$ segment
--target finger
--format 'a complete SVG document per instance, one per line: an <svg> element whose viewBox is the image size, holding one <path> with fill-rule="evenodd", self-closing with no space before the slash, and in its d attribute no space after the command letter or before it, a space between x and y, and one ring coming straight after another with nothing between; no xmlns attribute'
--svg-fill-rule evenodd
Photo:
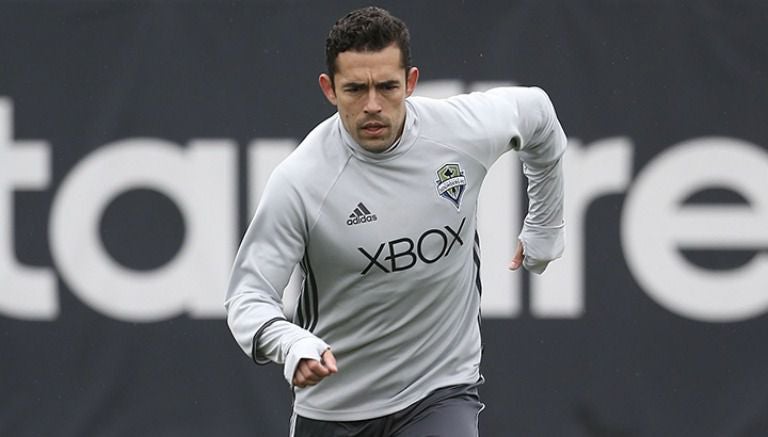
<svg viewBox="0 0 768 437"><path fill-rule="evenodd" d="M327 376L331 373L329 369L324 365L320 362L316 360L309 360L307 363L307 368L312 375L308 375L309 378L316 377L321 378Z"/></svg>
<svg viewBox="0 0 768 437"><path fill-rule="evenodd" d="M295 373L295 378L300 386L306 385L309 380L309 377L311 373L302 360L297 369Z"/></svg>
<svg viewBox="0 0 768 437"><path fill-rule="evenodd" d="M304 378L297 369L296 373L294 375L293 381L293 385L297 387L302 388L306 386L306 383Z"/></svg>
<svg viewBox="0 0 768 437"><path fill-rule="evenodd" d="M322 362L327 369L328 369L330 373L337 373L338 370L335 357L329 348L323 353L322 358Z"/></svg>
<svg viewBox="0 0 768 437"><path fill-rule="evenodd" d="M293 385L296 387L302 388L307 386L307 385L304 379L298 375L294 377L293 381Z"/></svg>
<svg viewBox="0 0 768 437"><path fill-rule="evenodd" d="M303 360L297 368L294 378L294 385L300 387L304 387L308 385L313 385L320 381L322 378L316 375L310 368L307 362L307 360Z"/></svg>
<svg viewBox="0 0 768 437"><path fill-rule="evenodd" d="M294 383L293 385L297 387L302 388L309 386L315 385L320 381L318 380L314 380L306 379L302 377L298 377L294 379Z"/></svg>
<svg viewBox="0 0 768 437"><path fill-rule="evenodd" d="M306 385L310 385L308 386L314 385L320 382L323 378L315 375L311 375L309 376L304 378L302 382Z"/></svg>
<svg viewBox="0 0 768 437"><path fill-rule="evenodd" d="M293 376L300 381L306 381L312 376L312 372L308 366L308 360L302 359L299 363Z"/></svg>
<svg viewBox="0 0 768 437"><path fill-rule="evenodd" d="M523 262L524 256L524 250L522 242L518 240L516 249L513 257L508 266L509 269L514 271L519 269Z"/></svg>
<svg viewBox="0 0 768 437"><path fill-rule="evenodd" d="M301 359L294 374L293 385L299 387L303 387L317 384L324 378L337 371L337 367L335 358L328 348L323 354L320 361L312 359Z"/></svg>

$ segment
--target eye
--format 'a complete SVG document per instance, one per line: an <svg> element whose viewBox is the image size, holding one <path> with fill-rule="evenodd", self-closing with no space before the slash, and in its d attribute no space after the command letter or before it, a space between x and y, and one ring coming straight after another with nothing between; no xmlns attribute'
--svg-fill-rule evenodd
<svg viewBox="0 0 768 437"><path fill-rule="evenodd" d="M353 93L351 94L357 93L363 90L364 87L361 85L348 85L344 87L344 91L348 93Z"/></svg>
<svg viewBox="0 0 768 437"><path fill-rule="evenodd" d="M399 84L395 82L390 82L382 84L378 87L382 90L387 91L391 91L396 89L399 88Z"/></svg>

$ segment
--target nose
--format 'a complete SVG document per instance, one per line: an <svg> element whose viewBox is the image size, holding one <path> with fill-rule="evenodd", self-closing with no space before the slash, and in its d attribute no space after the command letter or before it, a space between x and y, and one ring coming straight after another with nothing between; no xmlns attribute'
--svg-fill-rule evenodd
<svg viewBox="0 0 768 437"><path fill-rule="evenodd" d="M366 102L364 109L365 113L371 114L372 113L377 113L381 112L382 108L379 100L379 96L375 87L371 87L366 98Z"/></svg>

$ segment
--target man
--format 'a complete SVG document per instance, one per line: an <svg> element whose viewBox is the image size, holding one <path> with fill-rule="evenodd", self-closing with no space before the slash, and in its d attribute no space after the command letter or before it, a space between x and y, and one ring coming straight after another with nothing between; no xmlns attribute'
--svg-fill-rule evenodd
<svg viewBox="0 0 768 437"><path fill-rule="evenodd" d="M482 407L476 390L481 381L479 242L476 232L476 206L482 180L491 164L507 150L517 150L529 182L529 209L511 266L541 273L563 250L561 157L567 142L547 95L537 88L510 87L440 100L412 97L420 72L410 64L409 34L404 24L384 10L372 7L351 12L333 25L326 43L327 72L318 78L323 94L339 112L316 127L286 160L274 170L235 260L226 300L229 326L241 347L258 363L284 363L284 375L295 391L292 436L424 436L465 437L478 435L477 417ZM294 265L300 264L306 277L292 322L285 320L281 297Z"/></svg>

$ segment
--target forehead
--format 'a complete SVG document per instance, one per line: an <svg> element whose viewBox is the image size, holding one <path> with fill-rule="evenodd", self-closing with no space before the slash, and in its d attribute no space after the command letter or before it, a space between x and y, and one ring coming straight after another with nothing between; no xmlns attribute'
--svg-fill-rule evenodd
<svg viewBox="0 0 768 437"><path fill-rule="evenodd" d="M393 44L379 51L347 51L339 53L336 60L336 67L335 80L345 82L351 82L375 80L375 81L399 79L404 78L404 68L401 63L401 52L399 48Z"/></svg>

